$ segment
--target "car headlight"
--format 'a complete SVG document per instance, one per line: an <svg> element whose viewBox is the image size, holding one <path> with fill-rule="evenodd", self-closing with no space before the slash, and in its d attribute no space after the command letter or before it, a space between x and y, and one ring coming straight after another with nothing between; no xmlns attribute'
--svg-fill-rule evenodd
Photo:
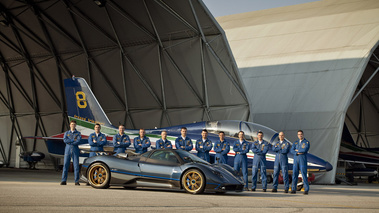
<svg viewBox="0 0 379 213"><path fill-rule="evenodd" d="M221 178L223 178L223 176L219 171L213 170L211 171L217 176Z"/></svg>

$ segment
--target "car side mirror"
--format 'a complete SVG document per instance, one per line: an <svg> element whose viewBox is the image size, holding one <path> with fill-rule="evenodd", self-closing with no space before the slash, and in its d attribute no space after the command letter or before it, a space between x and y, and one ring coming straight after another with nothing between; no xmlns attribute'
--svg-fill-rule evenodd
<svg viewBox="0 0 379 213"><path fill-rule="evenodd" d="M192 158L191 158L187 156L186 156L182 158L186 161L188 161L193 162Z"/></svg>

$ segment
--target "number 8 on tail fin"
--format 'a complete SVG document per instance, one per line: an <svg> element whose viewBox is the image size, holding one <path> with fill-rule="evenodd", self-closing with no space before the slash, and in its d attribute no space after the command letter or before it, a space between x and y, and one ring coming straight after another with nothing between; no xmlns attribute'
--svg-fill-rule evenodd
<svg viewBox="0 0 379 213"><path fill-rule="evenodd" d="M93 123L99 123L103 126L111 127L112 125L108 118L101 107L96 98L89 87L86 81L82 78L72 77L74 78L65 79L64 82L66 96L68 115L70 120L77 119Z"/></svg>

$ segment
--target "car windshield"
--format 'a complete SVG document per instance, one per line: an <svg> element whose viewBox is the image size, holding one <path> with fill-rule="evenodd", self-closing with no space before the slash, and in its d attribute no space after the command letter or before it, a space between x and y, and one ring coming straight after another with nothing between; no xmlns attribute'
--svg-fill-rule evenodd
<svg viewBox="0 0 379 213"><path fill-rule="evenodd" d="M177 153L180 157L185 163L189 163L193 162L198 163L209 164L209 163L196 156L195 155L190 153L186 151L180 150L176 150Z"/></svg>

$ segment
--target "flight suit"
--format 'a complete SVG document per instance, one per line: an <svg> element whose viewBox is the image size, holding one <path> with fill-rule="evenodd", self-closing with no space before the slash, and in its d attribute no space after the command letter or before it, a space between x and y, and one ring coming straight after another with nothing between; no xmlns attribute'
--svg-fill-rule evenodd
<svg viewBox="0 0 379 213"><path fill-rule="evenodd" d="M141 154L147 152L147 150L151 145L151 143L148 137L144 136L144 138L140 138L140 136L139 136L135 138L134 139L134 144L135 152ZM140 144L142 145L139 145Z"/></svg>
<svg viewBox="0 0 379 213"><path fill-rule="evenodd" d="M234 167L234 171L235 169L238 173L240 171L241 165L242 167L242 171L243 177L245 184L245 188L248 188L248 164L247 155L245 155L249 152L250 148L250 143L245 140L243 140L241 144L239 140L238 140L234 142L233 147L233 151L235 152Z"/></svg>
<svg viewBox="0 0 379 213"><path fill-rule="evenodd" d="M131 145L129 136L125 134L120 135L119 133L113 137L113 140L114 152L117 152L113 155L116 155L120 153L125 153L126 148L130 146Z"/></svg>
<svg viewBox="0 0 379 213"><path fill-rule="evenodd" d="M62 174L62 182L66 182L67 180L68 170L70 165L71 157L73 160L75 183L80 181L79 180L79 149L78 145L80 144L81 137L81 133L75 129L74 133L70 130L66 132L65 133L63 139L64 143L66 144L64 158L64 164Z"/></svg>
<svg viewBox="0 0 379 213"><path fill-rule="evenodd" d="M307 192L309 191L309 185L307 175L307 154L309 150L310 146L310 142L304 138L300 143L299 140L298 140L293 143L291 150L291 152L294 156L293 169L292 190L292 191L296 191L297 187L298 177L300 168L301 172L304 185L304 191Z"/></svg>
<svg viewBox="0 0 379 213"><path fill-rule="evenodd" d="M277 189L278 185L278 181L280 169L282 170L282 172L284 183L285 188L288 192L289 187L288 166L288 158L287 154L289 153L291 146L289 142L285 140L281 143L280 142L280 141L275 142L271 149L276 153L274 166L273 183L273 189Z"/></svg>
<svg viewBox="0 0 379 213"><path fill-rule="evenodd" d="M179 136L175 141L176 150L177 149L179 149L187 151L191 151L193 149L193 145L192 140L188 137L186 136L185 140L184 138L183 140L182 136ZM184 148L181 147L183 146Z"/></svg>
<svg viewBox="0 0 379 213"><path fill-rule="evenodd" d="M210 162L210 160L209 151L212 150L213 144L212 146L212 142L207 138L203 143L203 139L201 138L196 141L196 147L195 147L197 152L197 156L204 160L208 162ZM202 146L202 148L199 147Z"/></svg>
<svg viewBox="0 0 379 213"><path fill-rule="evenodd" d="M268 152L270 145L267 141L263 140L261 144L260 145L258 140L252 143L251 148L254 154L252 170L252 190L256 189L256 187L258 172L259 165L260 165L260 169L262 184L262 189L267 189L267 185L266 164L266 153Z"/></svg>
<svg viewBox="0 0 379 213"><path fill-rule="evenodd" d="M158 139L160 140L156 141L156 149L172 149L172 146L171 141L167 140L166 138L165 142L163 139Z"/></svg>
<svg viewBox="0 0 379 213"><path fill-rule="evenodd" d="M89 145L91 146L90 151L94 151L92 152L90 152L89 157L92 157L97 155L96 152L99 151L104 151L103 148L103 146L107 144L107 140L105 135L104 134L100 132L97 137L95 132L89 135L88 140ZM96 142L95 144L93 141L94 139Z"/></svg>
<svg viewBox="0 0 379 213"><path fill-rule="evenodd" d="M220 140L216 142L214 146L214 150L216 153L215 159L215 163L220 163L227 164L228 154L230 150L230 143L225 140L221 142ZM217 159L219 159L219 162L217 162Z"/></svg>

